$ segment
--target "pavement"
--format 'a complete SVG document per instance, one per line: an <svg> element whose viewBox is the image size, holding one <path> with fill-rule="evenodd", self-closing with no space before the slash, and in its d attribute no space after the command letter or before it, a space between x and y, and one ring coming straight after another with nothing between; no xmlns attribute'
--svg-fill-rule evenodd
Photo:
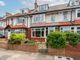
<svg viewBox="0 0 80 60"><path fill-rule="evenodd" d="M14 51L2 49L0 49L0 60L54 60L54 57L52 56L42 54L38 53L32 53L19 51Z"/></svg>
<svg viewBox="0 0 80 60"><path fill-rule="evenodd" d="M54 56L46 55L47 54L35 53L25 52L12 50L8 50L2 49L0 47L0 60L54 60ZM80 56L79 58L74 58L74 60L80 60Z"/></svg>

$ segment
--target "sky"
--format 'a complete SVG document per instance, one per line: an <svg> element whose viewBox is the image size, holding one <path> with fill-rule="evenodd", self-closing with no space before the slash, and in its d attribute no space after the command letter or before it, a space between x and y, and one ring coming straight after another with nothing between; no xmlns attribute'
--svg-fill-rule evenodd
<svg viewBox="0 0 80 60"><path fill-rule="evenodd" d="M19 12L20 9L25 8L31 8L29 9L33 8L35 0L0 0L0 16L6 15L5 14L6 12L15 13ZM46 4L46 3L50 5L51 6L61 4L68 3L70 1L68 0L37 0L37 2L40 6L42 4Z"/></svg>

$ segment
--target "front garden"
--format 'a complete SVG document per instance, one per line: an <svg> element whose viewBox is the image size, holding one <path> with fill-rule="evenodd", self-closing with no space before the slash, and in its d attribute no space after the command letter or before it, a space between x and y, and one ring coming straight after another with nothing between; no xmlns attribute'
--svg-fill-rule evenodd
<svg viewBox="0 0 80 60"><path fill-rule="evenodd" d="M50 55L67 55L67 56L77 55L77 53L79 53L78 56L80 56L80 49L78 49L80 47L80 34L77 33L74 33L74 32L52 32L47 36L47 41L46 44L48 48L48 54L50 54ZM68 52L70 52L68 53ZM69 54L69 53L71 53ZM72 50L73 49L73 50Z"/></svg>
<svg viewBox="0 0 80 60"><path fill-rule="evenodd" d="M30 52L37 52L37 47L34 41L35 40L30 40L25 38L25 34L20 33L16 34L18 33L12 33L8 42L8 49L14 50L18 50Z"/></svg>
<svg viewBox="0 0 80 60"><path fill-rule="evenodd" d="M47 40L46 45L48 50L48 54L51 55L59 55L62 56L60 55L65 56L80 56L80 34L72 32L52 32L47 36ZM6 45L5 46L6 49L15 50L25 51L30 52L39 52L39 50L38 45L40 44L37 44L34 40L26 39L24 34L20 33L16 34L18 33L11 33L10 39L8 40L8 44ZM4 46L3 47L4 49Z"/></svg>

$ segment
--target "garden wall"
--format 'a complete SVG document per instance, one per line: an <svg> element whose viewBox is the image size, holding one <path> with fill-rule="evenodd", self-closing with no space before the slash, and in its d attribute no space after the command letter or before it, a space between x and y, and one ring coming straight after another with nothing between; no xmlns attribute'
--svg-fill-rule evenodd
<svg viewBox="0 0 80 60"><path fill-rule="evenodd" d="M37 45L29 46L31 45L13 45L9 44L8 47L9 50L16 50L29 52L38 52Z"/></svg>
<svg viewBox="0 0 80 60"><path fill-rule="evenodd" d="M59 55L60 57L60 55L64 56L75 57L80 57L80 44L75 47L71 47L73 46L68 45L63 49L56 49L48 48L48 54L51 55Z"/></svg>
<svg viewBox="0 0 80 60"><path fill-rule="evenodd" d="M65 51L65 56L78 57L80 57L80 44L75 47L73 47L69 45L66 46Z"/></svg>
<svg viewBox="0 0 80 60"><path fill-rule="evenodd" d="M0 48L4 48L7 49L8 45L7 43L0 42Z"/></svg>
<svg viewBox="0 0 80 60"><path fill-rule="evenodd" d="M76 57L80 57L80 44L79 44L75 47L71 47L73 46L68 45L63 49L56 49L48 48L48 54L51 55L58 55L67 56ZM16 50L20 51L33 52L38 52L38 45L37 44L33 46L25 45L10 45L9 43L9 45L6 43L0 43L0 48L3 48L11 50Z"/></svg>

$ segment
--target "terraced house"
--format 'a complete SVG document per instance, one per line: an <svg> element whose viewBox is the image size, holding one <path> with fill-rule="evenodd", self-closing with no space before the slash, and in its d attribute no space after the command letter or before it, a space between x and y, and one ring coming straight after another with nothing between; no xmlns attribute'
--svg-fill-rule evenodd
<svg viewBox="0 0 80 60"><path fill-rule="evenodd" d="M46 36L51 32L60 31L64 32L65 31L80 32L80 0L70 0L69 3L57 5L55 6L49 6L48 4L40 5L37 4L37 1L35 1L34 6L35 8L31 10L27 9L20 10L23 12L19 13L13 15L9 13L7 13L7 16L5 22L6 20L6 26L4 30L5 30L5 35L7 35L8 31L12 32L21 33L25 33L27 38L32 39L36 41L42 41L40 42L46 41Z"/></svg>

